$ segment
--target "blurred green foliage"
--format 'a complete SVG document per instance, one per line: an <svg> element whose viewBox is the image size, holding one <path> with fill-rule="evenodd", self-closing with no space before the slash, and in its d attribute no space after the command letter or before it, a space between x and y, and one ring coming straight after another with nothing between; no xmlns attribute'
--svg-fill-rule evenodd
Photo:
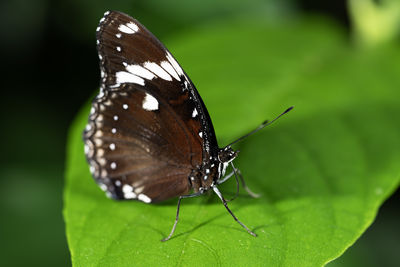
<svg viewBox="0 0 400 267"><path fill-rule="evenodd" d="M70 137L64 212L73 263L78 266L130 266L134 261L137 266L160 265L206 266L211 265L321 266L341 255L366 229L373 221L380 205L399 186L400 156L400 118L390 114L400 114L397 102L399 83L400 53L394 46L376 50L358 51L349 47L340 28L320 18L301 19L277 25L262 19L240 17L202 26L175 38L167 39L166 43L196 84L211 114L220 143L224 144L255 126L265 118L266 114L275 114L293 104L296 109L272 127L239 144L241 154L236 161L244 173L249 185L255 187L264 197L254 200L244 196L230 204L237 215L260 235L253 239L233 221L215 197L206 197L184 201L180 221L175 238L165 243L158 241L168 234L176 208L174 200L160 205L148 205L136 202L118 202L107 199L91 179L83 153L81 133L87 121L88 105L80 114L71 129ZM223 186L223 191L233 191L233 183Z"/></svg>
<svg viewBox="0 0 400 267"><path fill-rule="evenodd" d="M58 17L59 24L65 26L67 31L75 30L71 34L77 38L85 39L94 37L93 31L97 26L98 21L106 10L116 10L124 12L136 18L149 29L158 36L173 34L185 29L190 29L195 25L200 25L205 22L223 19L229 17L248 15L249 14L277 19L285 14L290 13L291 8L290 1L280 1L250 0L246 1L234 0L221 0L217 1L209 0L200 1L172 0L168 1L150 0L138 0L132 1L120 0L114 1L100 0L102 1L90 0L84 1L74 0L76 1L63 2L58 7L63 15ZM74 20L67 19L72 12L74 15ZM71 27L70 22L77 27ZM63 23L68 20L69 23Z"/></svg>
<svg viewBox="0 0 400 267"><path fill-rule="evenodd" d="M400 1L396 0L383 0L379 1L369 0L349 0L348 2L353 24L354 37L356 42L363 46L371 47L392 42L398 38L400 31Z"/></svg>

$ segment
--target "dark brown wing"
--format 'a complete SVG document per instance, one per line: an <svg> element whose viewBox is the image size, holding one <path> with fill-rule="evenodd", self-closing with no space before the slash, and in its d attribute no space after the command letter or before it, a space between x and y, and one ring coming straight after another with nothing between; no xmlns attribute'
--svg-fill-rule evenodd
<svg viewBox="0 0 400 267"><path fill-rule="evenodd" d="M168 198L185 194L191 189L188 177L194 168L201 165L204 159L209 157L209 144L217 144L210 119L202 101L193 85L179 65L165 47L146 29L137 21L126 15L118 12L106 12L97 30L98 48L102 78L100 93L93 102L89 123L84 135L86 153L93 175L103 189L113 197L119 199L138 199L145 202L161 201Z"/></svg>
<svg viewBox="0 0 400 267"><path fill-rule="evenodd" d="M94 103L88 126L85 132L85 139L87 156L94 176L104 189L111 194L114 198L123 199L137 198L141 192L153 201L161 200L165 197L172 197L162 191L155 191L151 189L160 185L164 187L168 185L175 187L172 194L184 194L190 189L187 177L191 171L191 154L201 154L201 150L195 152L190 144L191 138L185 128L175 117L166 104L144 91L125 85L127 88L122 92L105 91L103 98L97 99Z"/></svg>

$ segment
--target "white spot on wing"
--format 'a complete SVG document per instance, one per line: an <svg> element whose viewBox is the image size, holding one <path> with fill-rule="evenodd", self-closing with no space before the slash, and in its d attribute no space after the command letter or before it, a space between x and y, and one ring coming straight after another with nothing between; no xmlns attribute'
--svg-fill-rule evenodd
<svg viewBox="0 0 400 267"><path fill-rule="evenodd" d="M177 62L167 50L166 56L168 60L171 64L175 70L178 74L179 76L184 75L184 73L182 69Z"/></svg>
<svg viewBox="0 0 400 267"><path fill-rule="evenodd" d="M109 146L110 150L115 150L115 146L116 147L114 143L111 143Z"/></svg>
<svg viewBox="0 0 400 267"><path fill-rule="evenodd" d="M121 47L119 46L117 46L116 49L118 52L121 52Z"/></svg>
<svg viewBox="0 0 400 267"><path fill-rule="evenodd" d="M101 89L100 92L97 96L98 99L104 97L104 93Z"/></svg>
<svg viewBox="0 0 400 267"><path fill-rule="evenodd" d="M111 131L114 135L117 131L116 128L112 128Z"/></svg>
<svg viewBox="0 0 400 267"><path fill-rule="evenodd" d="M184 82L184 86L183 91L186 90L190 89L189 88L189 84L188 81L185 80Z"/></svg>
<svg viewBox="0 0 400 267"><path fill-rule="evenodd" d="M122 191L125 193L128 193L133 191L133 187L130 185L126 184L122 187Z"/></svg>
<svg viewBox="0 0 400 267"><path fill-rule="evenodd" d="M96 118L97 121L103 121L104 120L104 116L101 114L97 116L99 117Z"/></svg>
<svg viewBox="0 0 400 267"><path fill-rule="evenodd" d="M161 67L162 67L171 75L177 80L180 81L179 75L177 73L173 67L170 63L166 61L162 61L161 63Z"/></svg>
<svg viewBox="0 0 400 267"><path fill-rule="evenodd" d="M107 186L106 185L102 183L101 185L100 183L100 187L103 191L107 191Z"/></svg>
<svg viewBox="0 0 400 267"><path fill-rule="evenodd" d="M195 118L198 114L197 110L195 107L192 114L192 118Z"/></svg>
<svg viewBox="0 0 400 267"><path fill-rule="evenodd" d="M138 199L146 203L150 203L151 201L151 200L147 195L143 194L139 194L138 197Z"/></svg>
<svg viewBox="0 0 400 267"><path fill-rule="evenodd" d="M152 80L155 76L153 73L139 65L129 64L128 64L124 62L125 63L123 63L127 71L133 74L134 75L142 77L149 80Z"/></svg>
<svg viewBox="0 0 400 267"><path fill-rule="evenodd" d="M203 134L204 133L200 132L199 133L200 138L203 138Z"/></svg>
<svg viewBox="0 0 400 267"><path fill-rule="evenodd" d="M124 110L128 109L128 105L127 104L123 104L123 109L126 109Z"/></svg>
<svg viewBox="0 0 400 267"><path fill-rule="evenodd" d="M145 186L142 186L135 189L136 194L139 194L143 191L144 187Z"/></svg>
<svg viewBox="0 0 400 267"><path fill-rule="evenodd" d="M118 33L114 35L118 38L121 38L122 34L121 36L121 33Z"/></svg>
<svg viewBox="0 0 400 267"><path fill-rule="evenodd" d="M133 83L138 84L143 86L144 84L144 80L141 78L135 75L128 72L120 71L116 73L116 82L118 86L122 83Z"/></svg>
<svg viewBox="0 0 400 267"><path fill-rule="evenodd" d="M103 136L103 132L101 130L97 130L94 135L96 137L102 137Z"/></svg>
<svg viewBox="0 0 400 267"><path fill-rule="evenodd" d="M142 65L146 68L155 74L159 77L165 80L172 81L172 77L162 68L157 64L153 62L146 62Z"/></svg>
<svg viewBox="0 0 400 267"><path fill-rule="evenodd" d="M137 32L139 29L137 25L131 22L124 25L124 24L119 25L118 29L122 32L129 34L133 34Z"/></svg>
<svg viewBox="0 0 400 267"><path fill-rule="evenodd" d="M136 198L137 195L133 192L133 187L131 185L125 184L122 188L123 194L124 192L124 197L127 199L132 199Z"/></svg>
<svg viewBox="0 0 400 267"><path fill-rule="evenodd" d="M101 139L96 138L95 140L94 138L94 141L95 145L99 147L102 146L103 142Z"/></svg>
<svg viewBox="0 0 400 267"><path fill-rule="evenodd" d="M150 111L158 110L158 106L159 104L156 98L155 98L151 95L147 93L143 101L142 108L143 106L143 109Z"/></svg>
<svg viewBox="0 0 400 267"><path fill-rule="evenodd" d="M138 196L133 192L128 192L130 193L125 193L124 196L126 199L134 199Z"/></svg>
<svg viewBox="0 0 400 267"><path fill-rule="evenodd" d="M118 116L116 115L115 114L113 118L115 122L116 121L118 120Z"/></svg>
<svg viewBox="0 0 400 267"><path fill-rule="evenodd" d="M117 166L115 162L112 162L110 165L111 169L116 169Z"/></svg>
<svg viewBox="0 0 400 267"><path fill-rule="evenodd" d="M100 149L102 148L98 149L96 157L101 158L99 157L103 157L104 153L104 149Z"/></svg>

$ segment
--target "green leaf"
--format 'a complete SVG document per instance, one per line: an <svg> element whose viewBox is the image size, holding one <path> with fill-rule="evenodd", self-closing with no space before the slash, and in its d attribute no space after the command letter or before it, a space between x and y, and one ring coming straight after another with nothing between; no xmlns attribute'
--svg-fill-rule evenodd
<svg viewBox="0 0 400 267"><path fill-rule="evenodd" d="M176 211L176 199L154 205L131 201L115 201L108 199L91 178L84 156L81 135L87 120L89 104L81 111L71 128L68 146L64 215L72 261L75 266L211 266L321 266L341 255L365 230L373 221L380 205L399 185L400 163L400 108L398 104L400 83L400 52L395 49L359 52L348 46L341 31L331 24L320 20L298 21L281 25L269 25L260 20L251 22L243 20L200 28L180 37L166 42L197 86L210 112L221 146L250 130L265 119L274 117L292 104L296 108L270 127L240 143L237 147L241 151L235 163L242 171L249 187L263 196L254 200L243 193L229 205L238 218L258 234L257 238L252 237L233 220L214 194L182 201L180 220L173 238L167 242L160 242L170 231ZM229 181L220 189L227 197L235 191L234 181Z"/></svg>

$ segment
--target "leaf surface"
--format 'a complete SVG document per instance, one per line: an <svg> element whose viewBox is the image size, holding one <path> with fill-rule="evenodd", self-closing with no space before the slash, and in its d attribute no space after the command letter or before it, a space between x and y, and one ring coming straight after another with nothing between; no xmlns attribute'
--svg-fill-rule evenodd
<svg viewBox="0 0 400 267"><path fill-rule="evenodd" d="M240 143L235 147L241 151L235 163L242 171L249 187L263 196L258 199L249 198L242 189L240 197L229 204L238 218L257 233L257 238L252 237L232 219L215 195L183 200L179 224L173 238L165 244L159 241L169 233L174 220L176 209L176 199L155 205L132 201L114 201L107 198L92 180L83 152L82 131L87 121L89 105L84 106L71 127L68 145L64 214L68 241L74 266L211 266L321 266L341 255L365 230L373 221L380 205L399 186L400 168L400 108L398 104L400 83L400 54L398 50L387 47L378 51L356 51L345 42L343 33L333 25L319 20L305 20L279 26L257 21L238 20L202 28L165 42L197 86L210 113L221 146L250 130L266 119L271 119L290 106L295 106L294 110L266 129ZM221 191L229 198L235 190L234 180L221 186Z"/></svg>

